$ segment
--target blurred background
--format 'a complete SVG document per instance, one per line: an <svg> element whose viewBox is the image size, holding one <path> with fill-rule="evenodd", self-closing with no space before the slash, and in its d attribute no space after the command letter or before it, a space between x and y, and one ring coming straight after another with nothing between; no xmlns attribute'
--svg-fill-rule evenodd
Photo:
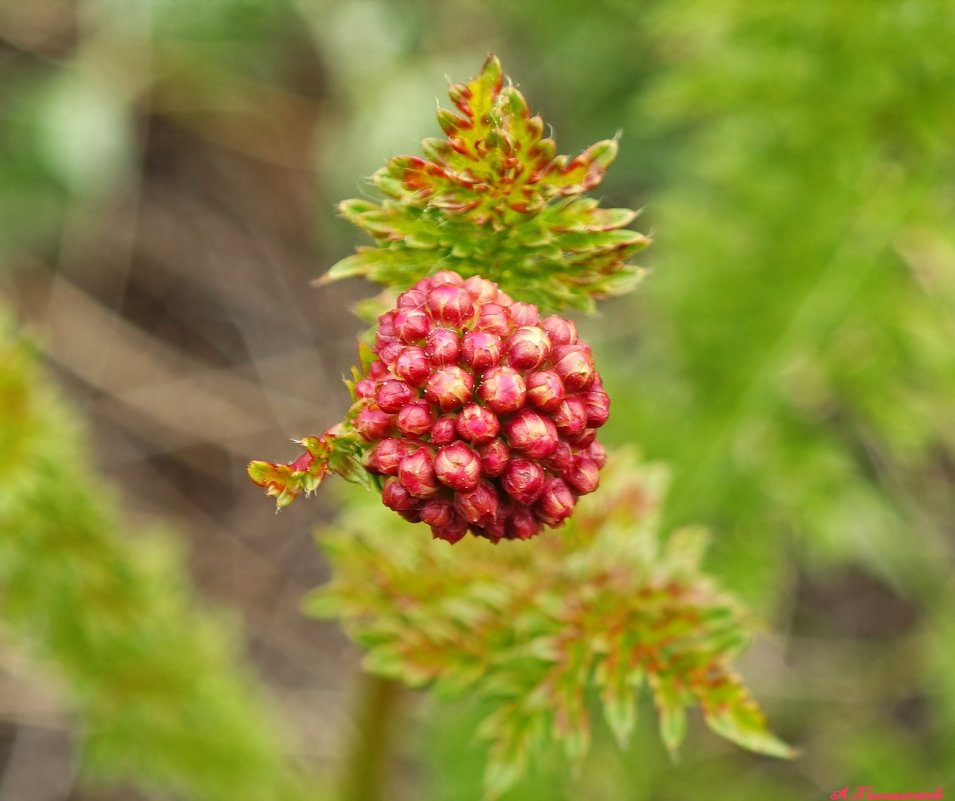
<svg viewBox="0 0 955 801"><path fill-rule="evenodd" d="M651 271L637 295L604 303L600 316L578 321L594 347L615 407L605 441L637 443L645 457L672 469L668 525L701 522L715 533L710 571L747 602L765 627L740 667L778 733L803 751L792 764L744 754L697 727L674 765L658 742L649 708L630 751L618 752L603 731L580 776L548 761L508 799L634 799L747 798L808 799L863 783L888 792L955 788L955 590L951 556L955 541L955 70L955 15L946 0L761 4L731 0L525 0L519 3L471 0L37 0L0 3L0 294L89 434L93 464L113 484L128 538L157 521L185 538L188 570L200 596L241 621L244 647L290 737L292 758L320 777L334 777L351 730L358 656L334 625L309 621L298 610L303 594L327 577L311 531L334 517L336 496L327 491L280 514L244 476L249 458L291 459L293 437L320 432L341 418L359 325L348 307L376 290L358 280L314 290L308 283L363 241L334 211L337 200L369 193L366 178L391 155L416 151L420 138L438 134L433 99L444 102L446 82L473 77L490 50L552 129L563 154L622 131L620 157L596 193L604 205L644 208L637 225L656 239L642 261ZM75 726L16 642L0 636L0 801L141 799L136 783L92 788L77 781ZM462 801L478 798L483 760L473 732L477 709L409 702L389 783L389 798Z"/></svg>

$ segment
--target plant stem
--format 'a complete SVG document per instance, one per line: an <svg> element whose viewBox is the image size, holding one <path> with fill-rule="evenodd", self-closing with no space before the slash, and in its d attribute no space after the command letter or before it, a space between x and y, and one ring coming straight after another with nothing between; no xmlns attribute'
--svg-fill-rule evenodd
<svg viewBox="0 0 955 801"><path fill-rule="evenodd" d="M401 694L401 685L394 681L369 674L364 674L359 692L355 732L346 756L341 796L341 801L381 801L383 780L385 776L395 720Z"/></svg>

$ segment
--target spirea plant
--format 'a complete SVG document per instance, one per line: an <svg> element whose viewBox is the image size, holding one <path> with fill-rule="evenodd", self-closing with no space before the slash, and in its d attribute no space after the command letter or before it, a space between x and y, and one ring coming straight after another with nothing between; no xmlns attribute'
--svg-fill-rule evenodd
<svg viewBox="0 0 955 801"><path fill-rule="evenodd" d="M650 241L628 227L636 212L603 208L585 194L598 185L617 152L616 140L601 141L574 158L560 156L517 88L506 83L497 58L489 57L481 73L466 85L452 84L449 95L457 110L437 112L445 137L423 140L423 156L397 156L372 177L380 200L347 200L339 206L344 216L376 240L334 266L319 283L359 275L386 285L381 295L363 307L372 322L351 381L352 403L342 422L322 434L301 439L305 452L287 464L254 461L248 473L282 507L315 490L330 471L369 488L382 502L350 505L322 539L336 575L309 603L312 613L340 618L353 638L367 650L367 670L414 686L489 699L497 706L480 731L489 741L486 795L496 797L520 777L532 752L558 741L572 760L584 757L590 740L592 695L622 747L633 729L639 693L647 687L659 712L662 738L673 752L684 738L687 707L699 704L710 728L747 749L787 757L791 749L768 732L762 715L730 665L748 640L748 616L699 568L706 537L699 531L678 531L661 545L655 511L661 499L659 471L640 466L629 454L608 455L595 436L611 414L593 354L563 310L592 310L596 299L631 290L642 271L629 260Z"/></svg>

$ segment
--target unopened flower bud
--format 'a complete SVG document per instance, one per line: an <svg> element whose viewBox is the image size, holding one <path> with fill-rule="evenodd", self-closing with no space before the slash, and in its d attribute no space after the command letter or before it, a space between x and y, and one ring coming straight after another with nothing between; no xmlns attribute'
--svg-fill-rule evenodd
<svg viewBox="0 0 955 801"><path fill-rule="evenodd" d="M492 477L497 477L503 474L507 467L510 460L510 449L502 439L497 438L478 448L482 470L485 475Z"/></svg>
<svg viewBox="0 0 955 801"><path fill-rule="evenodd" d="M387 438L382 440L371 452L367 460L368 469L378 474L396 476L398 472L398 467L402 459L410 455L415 449L414 445L406 439Z"/></svg>
<svg viewBox="0 0 955 801"><path fill-rule="evenodd" d="M428 498L437 493L440 488L436 478L432 456L426 448L422 447L403 459L399 465L398 479L402 486L412 495L417 498Z"/></svg>
<svg viewBox="0 0 955 801"><path fill-rule="evenodd" d="M367 441L374 441L387 437L391 431L394 421L394 416L383 411L376 406L367 406L359 411L354 421L353 426L360 436Z"/></svg>
<svg viewBox="0 0 955 801"><path fill-rule="evenodd" d="M608 394L601 388L593 386L583 395L584 405L586 413L588 426L594 428L598 428L605 424L609 418L610 406L610 399Z"/></svg>
<svg viewBox="0 0 955 801"><path fill-rule="evenodd" d="M478 321L476 325L477 330L485 331L501 337L508 335L512 329L513 325L509 313L505 307L496 303L489 303L483 305L480 310Z"/></svg>
<svg viewBox="0 0 955 801"><path fill-rule="evenodd" d="M537 324L539 319L537 306L519 302L514 302L510 305L509 310L511 317L518 326L533 326Z"/></svg>
<svg viewBox="0 0 955 801"><path fill-rule="evenodd" d="M376 347L375 351L381 360L387 364L392 364L397 358L404 347L400 341L396 339L386 342Z"/></svg>
<svg viewBox="0 0 955 801"><path fill-rule="evenodd" d="M401 408L398 413L396 419L397 428L408 437L421 437L430 431L435 420L435 416L430 406L426 401L418 399L410 402Z"/></svg>
<svg viewBox="0 0 955 801"><path fill-rule="evenodd" d="M394 361L394 367L396 374L411 386L416 387L421 386L426 380L430 374L432 366L423 350L415 346L405 346Z"/></svg>
<svg viewBox="0 0 955 801"><path fill-rule="evenodd" d="M556 315L551 315L541 320L540 325L549 335L553 346L557 347L576 344L578 336L575 324L571 321Z"/></svg>
<svg viewBox="0 0 955 801"><path fill-rule="evenodd" d="M380 382L377 386L374 398L380 409L388 413L396 413L415 397L415 392L408 384L403 381L395 379L391 379Z"/></svg>
<svg viewBox="0 0 955 801"><path fill-rule="evenodd" d="M483 304L492 302L496 298L497 292L497 286L492 282L479 276L472 276L464 281L463 287L469 292L476 303Z"/></svg>
<svg viewBox="0 0 955 801"><path fill-rule="evenodd" d="M559 407L564 398L564 387L558 375L554 371L547 370L532 373L527 380L527 401L542 411L552 412Z"/></svg>
<svg viewBox="0 0 955 801"><path fill-rule="evenodd" d="M376 385L375 381L367 378L358 381L355 385L355 394L357 398L362 398L364 399L373 398L375 394Z"/></svg>
<svg viewBox="0 0 955 801"><path fill-rule="evenodd" d="M549 357L551 350L550 339L544 330L536 326L522 326L515 331L508 340L506 345L509 364L514 368L526 370L532 370L537 368Z"/></svg>
<svg viewBox="0 0 955 801"><path fill-rule="evenodd" d="M562 475L565 481L576 492L581 495L590 493L597 489L599 482L599 466L587 456L579 455L574 458L571 467Z"/></svg>
<svg viewBox="0 0 955 801"><path fill-rule="evenodd" d="M469 526L468 522L458 515L456 513L447 525L442 527L432 527L432 534L435 539L442 539L452 544L457 542L467 533Z"/></svg>
<svg viewBox="0 0 955 801"><path fill-rule="evenodd" d="M531 510L525 507L517 507L513 511L506 524L506 536L512 539L531 539L539 533L541 526L540 522L535 518Z"/></svg>
<svg viewBox="0 0 955 801"><path fill-rule="evenodd" d="M428 401L438 405L442 411L450 411L462 406L471 399L473 384L473 376L454 364L435 371L429 378L425 388L425 396Z"/></svg>
<svg viewBox="0 0 955 801"><path fill-rule="evenodd" d="M601 469L605 466L607 459L607 454L603 445L595 440L588 447L585 452L588 457Z"/></svg>
<svg viewBox="0 0 955 801"><path fill-rule="evenodd" d="M377 317L378 325L376 333L376 341L380 338L384 341L388 341L397 337L395 324L396 310L391 310Z"/></svg>
<svg viewBox="0 0 955 801"><path fill-rule="evenodd" d="M578 344L565 346L555 349L553 368L563 382L566 390L574 392L587 388L593 381L596 373L590 349L583 345Z"/></svg>
<svg viewBox="0 0 955 801"><path fill-rule="evenodd" d="M595 440L596 430L591 428L586 428L576 436L567 438L569 442L576 450L581 451L587 449Z"/></svg>
<svg viewBox="0 0 955 801"><path fill-rule="evenodd" d="M450 444L457 439L456 422L456 417L453 415L441 415L434 423L431 429L430 436L431 442L439 446Z"/></svg>
<svg viewBox="0 0 955 801"><path fill-rule="evenodd" d="M388 366L380 360L374 360L369 368L368 376L375 381L380 380L389 376Z"/></svg>
<svg viewBox="0 0 955 801"><path fill-rule="evenodd" d="M460 351L459 338L455 332L449 329L439 327L431 330L427 336L425 351L431 363L438 367L457 363Z"/></svg>
<svg viewBox="0 0 955 801"><path fill-rule="evenodd" d="M436 288L443 284L447 284L456 287L460 287L464 285L464 280L460 274L450 270L441 270L430 276L430 287Z"/></svg>
<svg viewBox="0 0 955 801"><path fill-rule="evenodd" d="M474 403L468 403L459 413L456 422L456 430L462 438L478 445L489 442L496 437L500 429L500 424L497 417L491 410Z"/></svg>
<svg viewBox="0 0 955 801"><path fill-rule="evenodd" d="M412 288L403 293L397 298L397 309L421 309L425 306L427 299L426 293L420 289Z"/></svg>
<svg viewBox="0 0 955 801"><path fill-rule="evenodd" d="M577 396L571 396L564 400L551 416L558 432L562 437L571 438L580 434L587 426L587 416L584 401Z"/></svg>
<svg viewBox="0 0 955 801"><path fill-rule="evenodd" d="M544 458L554 453L558 444L558 437L556 429L552 421L529 409L525 408L509 420L504 427L507 440L511 447L522 452L531 458Z"/></svg>
<svg viewBox="0 0 955 801"><path fill-rule="evenodd" d="M398 512L407 511L415 508L417 504L417 499L408 492L399 482L397 478L391 478L385 484L382 491L382 502L388 507Z"/></svg>
<svg viewBox="0 0 955 801"><path fill-rule="evenodd" d="M558 473L562 473L567 470L571 466L574 456L572 448L570 444L563 440L559 440L557 447L551 455L544 460L545 467Z"/></svg>
<svg viewBox="0 0 955 801"><path fill-rule="evenodd" d="M458 441L439 449L434 461L434 468L439 481L449 487L460 492L466 492L472 490L477 486L481 473L481 462L477 453L463 442Z"/></svg>
<svg viewBox="0 0 955 801"><path fill-rule="evenodd" d="M403 309L398 311L395 317L395 328L397 336L404 344L411 345L421 340L431 328L431 322L428 316L422 309Z"/></svg>
<svg viewBox="0 0 955 801"><path fill-rule="evenodd" d="M509 496L520 504L530 505L539 497L544 488L545 478L544 470L535 462L524 458L518 458L510 461L502 480L502 485Z"/></svg>
<svg viewBox="0 0 955 801"><path fill-rule="evenodd" d="M517 411L524 405L526 394L526 385L520 374L512 368L501 366L490 370L484 375L479 389L479 396L488 407L499 414L506 414Z"/></svg>
<svg viewBox="0 0 955 801"><path fill-rule="evenodd" d="M461 357L463 361L476 371L483 371L498 364L500 360L502 350L500 337L485 331L473 331L466 334L463 340L461 351Z"/></svg>
<svg viewBox="0 0 955 801"><path fill-rule="evenodd" d="M448 284L434 286L428 296L428 308L436 320L441 320L455 326L459 326L472 317L474 312L474 307L472 297L463 286L456 286Z"/></svg>
<svg viewBox="0 0 955 801"><path fill-rule="evenodd" d="M431 498L422 505L420 513L422 521L428 525L437 528L444 528L450 524L455 516L452 501L442 498Z"/></svg>
<svg viewBox="0 0 955 801"><path fill-rule="evenodd" d="M455 511L472 525L479 525L485 522L493 521L498 515L498 493L488 481L481 481L472 491L455 493L454 504Z"/></svg>
<svg viewBox="0 0 955 801"><path fill-rule="evenodd" d="M558 478L551 478L546 481L544 489L535 506L535 510L539 518L549 526L556 527L572 514L575 505L576 499L571 490L563 480Z"/></svg>

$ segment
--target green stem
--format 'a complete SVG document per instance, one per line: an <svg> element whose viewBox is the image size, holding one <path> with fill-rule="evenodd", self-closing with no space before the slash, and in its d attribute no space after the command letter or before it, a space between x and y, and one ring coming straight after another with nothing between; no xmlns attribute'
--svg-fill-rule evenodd
<svg viewBox="0 0 955 801"><path fill-rule="evenodd" d="M347 753L340 801L381 801L383 780L385 776L395 720L401 694L401 685L394 681L369 674L364 674L357 705L356 729Z"/></svg>

